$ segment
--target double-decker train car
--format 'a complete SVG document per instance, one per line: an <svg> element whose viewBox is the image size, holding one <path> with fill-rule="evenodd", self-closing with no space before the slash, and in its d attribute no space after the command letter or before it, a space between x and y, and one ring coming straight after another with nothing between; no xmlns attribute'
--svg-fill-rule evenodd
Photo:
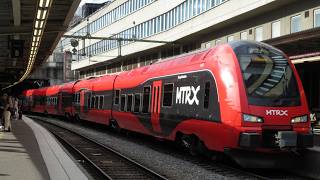
<svg viewBox="0 0 320 180"><path fill-rule="evenodd" d="M313 147L313 136L310 132L309 112L306 99L301 82L293 65L282 51L263 43L247 41L236 41L208 49L159 61L151 65L120 73L116 75L109 75L60 85L56 95L58 100L59 93L69 97L57 102L56 109L63 107L62 115L67 114L76 118L108 125L114 128L121 128L170 140L179 142L192 150L202 148L221 152L231 149L252 150L262 152L271 152L277 150ZM28 102L37 91L43 91L34 89L23 92ZM35 104L38 98L33 98L33 102L24 105ZM48 113L59 114L58 111L47 111ZM31 111L36 109L25 107Z"/></svg>

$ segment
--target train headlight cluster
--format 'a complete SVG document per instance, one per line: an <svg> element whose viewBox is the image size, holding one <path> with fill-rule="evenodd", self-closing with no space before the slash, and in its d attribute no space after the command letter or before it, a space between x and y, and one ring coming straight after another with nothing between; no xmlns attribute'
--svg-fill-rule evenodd
<svg viewBox="0 0 320 180"><path fill-rule="evenodd" d="M245 114L243 114L243 121L246 122L259 123L263 123L263 118L251 115Z"/></svg>
<svg viewBox="0 0 320 180"><path fill-rule="evenodd" d="M306 115L302 116L294 117L291 121L291 123L304 123L308 121L308 117L309 116Z"/></svg>

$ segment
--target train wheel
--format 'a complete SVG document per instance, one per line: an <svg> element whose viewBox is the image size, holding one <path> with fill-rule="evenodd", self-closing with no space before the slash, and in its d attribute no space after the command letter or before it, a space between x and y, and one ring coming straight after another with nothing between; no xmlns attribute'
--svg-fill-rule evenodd
<svg viewBox="0 0 320 180"><path fill-rule="evenodd" d="M73 119L74 122L77 123L81 121L80 117L78 117L80 116L76 114Z"/></svg>
<svg viewBox="0 0 320 180"><path fill-rule="evenodd" d="M198 155L198 149L197 149L199 141L197 137L194 135L187 135L183 134L181 137L181 143L182 147L188 151L192 156Z"/></svg>
<svg viewBox="0 0 320 180"><path fill-rule="evenodd" d="M71 117L69 113L65 113L65 117L64 115L65 119L65 120L70 121L71 119Z"/></svg>
<svg viewBox="0 0 320 180"><path fill-rule="evenodd" d="M121 129L116 120L110 120L110 126L112 130L118 133L122 130Z"/></svg>

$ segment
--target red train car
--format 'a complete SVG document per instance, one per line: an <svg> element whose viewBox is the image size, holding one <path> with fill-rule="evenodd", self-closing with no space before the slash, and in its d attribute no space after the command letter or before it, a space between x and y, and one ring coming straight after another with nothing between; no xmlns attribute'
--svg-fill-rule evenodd
<svg viewBox="0 0 320 180"><path fill-rule="evenodd" d="M269 152L276 150L295 148L304 148L313 146L313 136L310 132L310 124L308 107L302 85L294 66L280 50L262 43L246 41L236 41L209 49L160 61L150 65L115 75L111 75L75 82L61 86L60 90L65 89L64 93L74 97L62 101L58 107L65 107L65 111L79 119L110 125L115 128L121 128L170 140L180 142L192 150L199 147L222 152L228 149L239 149Z"/></svg>

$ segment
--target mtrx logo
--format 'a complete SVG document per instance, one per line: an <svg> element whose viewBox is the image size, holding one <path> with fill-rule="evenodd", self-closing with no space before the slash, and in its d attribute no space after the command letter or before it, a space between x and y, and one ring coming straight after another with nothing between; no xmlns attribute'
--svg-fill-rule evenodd
<svg viewBox="0 0 320 180"><path fill-rule="evenodd" d="M186 104L193 105L195 103L197 105L199 105L199 101L197 97L197 95L200 90L200 86L196 87L196 88L192 86L185 86L183 87L177 87L176 98L176 104Z"/></svg>
<svg viewBox="0 0 320 180"><path fill-rule="evenodd" d="M266 115L273 115L284 116L288 116L288 110L266 110Z"/></svg>

